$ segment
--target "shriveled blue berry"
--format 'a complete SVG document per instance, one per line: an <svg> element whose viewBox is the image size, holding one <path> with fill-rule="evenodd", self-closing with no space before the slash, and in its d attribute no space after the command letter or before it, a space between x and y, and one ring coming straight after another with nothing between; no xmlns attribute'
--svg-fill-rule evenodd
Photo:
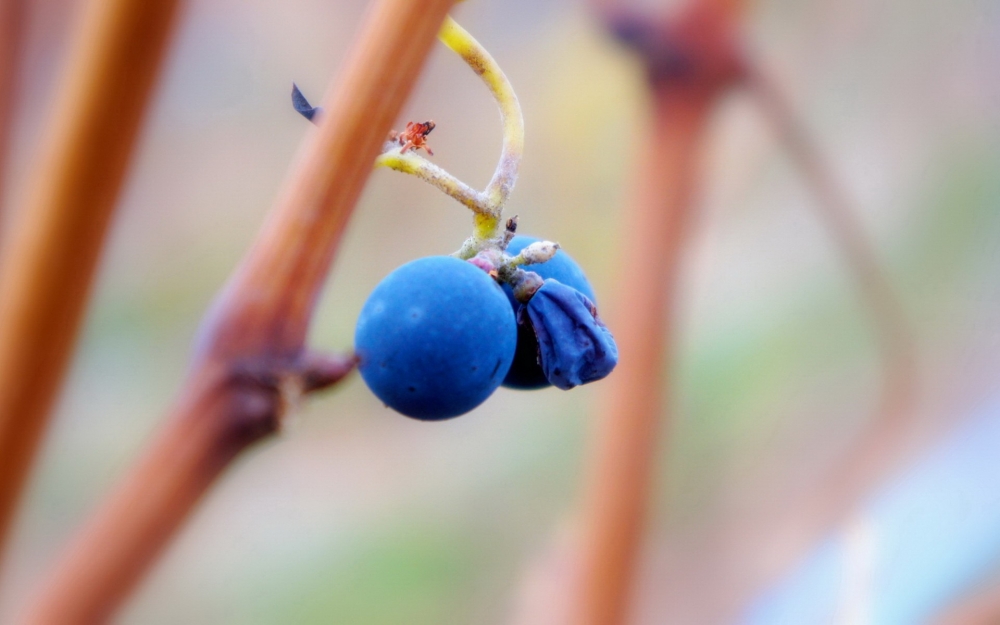
<svg viewBox="0 0 1000 625"><path fill-rule="evenodd" d="M614 369L618 361L618 350L612 335L600 319L594 304L578 290L563 284L554 279L547 279L520 311L520 317L527 317L537 339L540 365L547 380L556 387L565 390L604 378Z"/></svg>
<svg viewBox="0 0 1000 625"><path fill-rule="evenodd" d="M543 388L551 385L545 374L539 361L539 348L535 333L528 321L518 324L517 348L512 365L503 383L507 387L526 390ZM524 269L538 274L544 279L554 279L581 292L592 302L596 302L593 290L580 266L564 250L559 250L552 259L544 263L529 265L524 265ZM518 235L512 239L506 252L514 257L527 246L541 240L533 237ZM514 299L513 292L507 284L503 286L513 311L517 312L521 304Z"/></svg>
<svg viewBox="0 0 1000 625"><path fill-rule="evenodd" d="M355 343L361 376L375 395L391 408L407 416L427 420L445 419L466 413L484 402L503 381L513 358L517 336L514 314L501 288L487 273L470 263L452 257L436 256L416 260L399 267L378 284L363 307L356 326Z"/></svg>

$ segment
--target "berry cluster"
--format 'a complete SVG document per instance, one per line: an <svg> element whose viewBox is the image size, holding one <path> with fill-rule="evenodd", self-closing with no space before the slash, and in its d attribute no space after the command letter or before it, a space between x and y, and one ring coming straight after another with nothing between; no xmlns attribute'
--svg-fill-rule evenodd
<svg viewBox="0 0 1000 625"><path fill-rule="evenodd" d="M580 267L561 249L547 263L526 265L519 281L534 283L529 293L517 298L511 283L499 284L496 279L502 272L491 269L489 260L480 257L467 261L445 256L422 258L403 265L391 273L374 289L359 315L355 336L360 373L372 392L388 406L405 415L424 420L441 420L464 414L484 402L501 384L515 389L535 389L553 385L565 389L605 377L617 363L617 350L612 336L597 315L593 291ZM521 254L536 239L520 236L512 238L507 248L507 256Z"/></svg>
<svg viewBox="0 0 1000 625"><path fill-rule="evenodd" d="M474 233L454 255L417 259L398 268L377 285L360 313L355 334L355 348L361 375L371 390L388 406L405 415L424 420L442 420L463 414L483 403L501 384L516 389L536 389L552 385L564 390L606 377L617 364L618 354L613 337L598 316L593 291L580 267L554 243L515 235L517 219L502 220L503 207L515 183L522 154L524 127L520 106L509 81L486 50L451 18L445 20L438 38L461 57L487 85L499 106L504 134L501 158L486 190L479 192L417 153L420 149L433 156L426 138L436 126L433 121L409 122L402 132L391 132L374 164L421 178L474 211ZM295 111L317 124L323 109L312 106L294 84L291 99Z"/></svg>

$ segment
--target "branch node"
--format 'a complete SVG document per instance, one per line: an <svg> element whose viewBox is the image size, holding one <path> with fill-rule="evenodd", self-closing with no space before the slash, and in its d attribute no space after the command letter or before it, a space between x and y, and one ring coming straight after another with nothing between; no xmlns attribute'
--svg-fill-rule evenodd
<svg viewBox="0 0 1000 625"><path fill-rule="evenodd" d="M348 375L357 366L358 356L307 351L292 361L270 357L264 357L235 365L224 384L228 384L235 401L232 421L243 435L236 435L242 440L252 440L280 429L285 416L297 405L304 395L331 387Z"/></svg>
<svg viewBox="0 0 1000 625"><path fill-rule="evenodd" d="M299 364L299 375L303 392L310 393L326 389L338 383L352 371L357 366L359 359L356 354L327 354L309 351L301 358Z"/></svg>
<svg viewBox="0 0 1000 625"><path fill-rule="evenodd" d="M713 3L695 2L678 14L667 19L651 20L648 15L624 10L609 11L603 17L606 27L615 39L637 52L644 62L650 83L657 86L674 85L711 90L721 89L742 78L744 71L743 55L731 17Z"/></svg>

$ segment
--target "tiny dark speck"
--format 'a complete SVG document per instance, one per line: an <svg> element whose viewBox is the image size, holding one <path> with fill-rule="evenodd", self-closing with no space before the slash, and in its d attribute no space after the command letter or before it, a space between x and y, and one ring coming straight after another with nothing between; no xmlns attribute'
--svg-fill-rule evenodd
<svg viewBox="0 0 1000 625"><path fill-rule="evenodd" d="M476 371L478 370L478 366L477 365L473 365L471 369L472 371Z"/></svg>
<svg viewBox="0 0 1000 625"><path fill-rule="evenodd" d="M409 386L408 389L408 391L412 393L412 392L416 392L416 388L413 386Z"/></svg>

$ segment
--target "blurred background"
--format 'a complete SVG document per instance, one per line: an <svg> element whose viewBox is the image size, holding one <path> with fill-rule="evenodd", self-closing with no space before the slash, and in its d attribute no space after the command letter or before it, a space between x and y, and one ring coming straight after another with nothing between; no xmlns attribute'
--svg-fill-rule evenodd
<svg viewBox="0 0 1000 625"><path fill-rule="evenodd" d="M281 436L255 448L229 470L120 616L123 623L236 623L495 624L511 622L531 569L564 532L579 503L581 466L599 384L571 391L499 392L471 415L438 424L409 420L384 408L357 376L305 406ZM845 455L871 416L881 376L872 327L845 266L817 217L813 198L753 104L737 91L716 112L706 150L695 238L684 269L673 422L663 429L653 516L645 539L635 623L824 623L782 606L789 592L813 607L817 584L795 584L814 565L779 566L754 549L753 519L794 506ZM753 3L745 24L748 46L789 96L851 196L901 299L918 344L918 388L902 466L871 486L875 509L899 482L915 484L903 530L940 503L907 466L938 476L926 460L946 440L957 457L983 461L947 488L969 488L954 522L916 534L921 544L970 520L981 522L963 571L918 612L872 622L923 622L975 593L1000 573L1000 495L992 495L1000 459L991 446L962 451L984 436L960 432L1000 422L1000 6L989 0L769 0ZM317 101L340 66L365 8L363 0L189 0L128 179L77 354L19 518L0 590L0 621L35 584L73 531L154 432L183 376L199 318L256 233L310 127L289 105L291 81ZM605 37L582 3L566 0L478 0L458 6L455 15L496 57L517 90L526 118L526 148L520 180L506 211L520 215L520 231L558 241L586 269L614 331L613 291L620 249L619 218L646 115L642 71L634 58ZM413 258L456 250L471 230L467 210L428 186L396 172L376 171L354 216L313 328L312 344L332 350L350 349L356 316L372 287L395 267ZM486 185L500 151L500 125L488 91L459 59L438 45L400 121L434 119L434 160L475 187ZM30 2L30 32L6 206L17 206L81 3L68 0ZM906 567L940 569L933 554ZM906 585L901 594L926 599L932 591Z"/></svg>

